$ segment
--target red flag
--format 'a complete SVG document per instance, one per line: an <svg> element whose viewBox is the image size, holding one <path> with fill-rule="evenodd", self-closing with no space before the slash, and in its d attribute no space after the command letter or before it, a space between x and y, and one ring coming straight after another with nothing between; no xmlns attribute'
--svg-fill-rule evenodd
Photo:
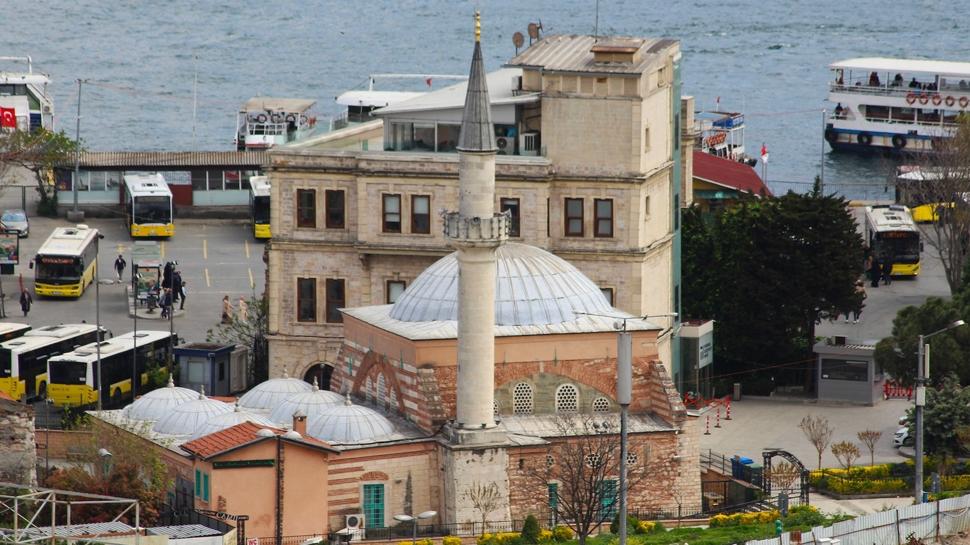
<svg viewBox="0 0 970 545"><path fill-rule="evenodd" d="M427 78L425 81L428 87L431 87L432 85L432 78Z"/></svg>
<svg viewBox="0 0 970 545"><path fill-rule="evenodd" d="M17 128L16 113L15 108L6 108L0 107L0 128Z"/></svg>
<svg viewBox="0 0 970 545"><path fill-rule="evenodd" d="M763 143L762 147L761 148L761 158L763 162L763 163L767 163L768 161L769 156L766 144Z"/></svg>

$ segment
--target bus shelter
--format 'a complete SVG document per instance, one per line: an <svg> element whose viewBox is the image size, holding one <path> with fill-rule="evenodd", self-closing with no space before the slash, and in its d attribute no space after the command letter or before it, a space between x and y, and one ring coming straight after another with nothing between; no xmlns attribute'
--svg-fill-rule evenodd
<svg viewBox="0 0 970 545"><path fill-rule="evenodd" d="M136 311L139 304L144 304L150 301L157 301L159 289L162 277L162 261L160 247L158 241L135 241L131 248L132 280L132 290L134 297Z"/></svg>

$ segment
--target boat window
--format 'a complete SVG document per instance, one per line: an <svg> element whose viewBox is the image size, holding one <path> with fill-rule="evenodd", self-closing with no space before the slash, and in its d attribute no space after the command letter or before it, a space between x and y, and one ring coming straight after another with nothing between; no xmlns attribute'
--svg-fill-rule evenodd
<svg viewBox="0 0 970 545"><path fill-rule="evenodd" d="M915 118L915 109L911 108L902 108L893 107L891 110L891 115L893 120L900 121L908 121L912 122Z"/></svg>

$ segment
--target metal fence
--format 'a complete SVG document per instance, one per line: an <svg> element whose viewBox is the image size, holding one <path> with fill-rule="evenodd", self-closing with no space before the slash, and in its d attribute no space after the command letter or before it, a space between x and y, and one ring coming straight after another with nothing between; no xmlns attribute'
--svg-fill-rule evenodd
<svg viewBox="0 0 970 545"><path fill-rule="evenodd" d="M259 545L300 545L307 542L312 543L323 543L323 536L317 535L294 535L292 536L283 536L278 540L274 537L257 537Z"/></svg>
<svg viewBox="0 0 970 545"><path fill-rule="evenodd" d="M222 520L198 512L192 509L185 509L177 510L166 507L161 510L158 521L158 526L168 526L177 525L198 524L217 531L224 534L230 531L234 526Z"/></svg>

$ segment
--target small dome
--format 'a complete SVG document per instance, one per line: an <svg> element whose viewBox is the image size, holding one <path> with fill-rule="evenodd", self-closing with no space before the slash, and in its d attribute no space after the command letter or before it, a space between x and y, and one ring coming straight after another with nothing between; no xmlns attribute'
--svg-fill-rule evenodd
<svg viewBox="0 0 970 545"><path fill-rule="evenodd" d="M239 404L243 409L268 413L274 410L281 402L292 394L312 391L312 386L303 380L292 378L284 371L283 377L268 380L261 383L239 398Z"/></svg>
<svg viewBox="0 0 970 545"><path fill-rule="evenodd" d="M367 407L352 404L348 396L343 404L330 406L324 411L308 420L307 434L319 440L340 444L346 444L367 443L387 439L394 431L394 426L389 420L378 412Z"/></svg>
<svg viewBox="0 0 970 545"><path fill-rule="evenodd" d="M193 435L193 439L221 431L228 428L248 421L259 426L275 426L274 423L265 417L257 414L242 411L237 403L235 410L225 413L221 413L211 417L202 424Z"/></svg>
<svg viewBox="0 0 970 545"><path fill-rule="evenodd" d="M270 420L279 425L288 426L292 424L292 419L296 412L300 412L307 417L314 416L329 407L334 405L343 404L344 397L332 391L320 390L315 379L310 391L292 394L281 401L270 414Z"/></svg>
<svg viewBox="0 0 970 545"><path fill-rule="evenodd" d="M256 435L260 437L272 437L276 435L274 431L271 430L266 428L262 428L256 432Z"/></svg>
<svg viewBox="0 0 970 545"><path fill-rule="evenodd" d="M187 388L176 387L170 374L168 383L166 387L156 389L138 398L125 409L126 417L133 420L156 422L171 411L174 407L199 398L199 393Z"/></svg>
<svg viewBox="0 0 970 545"><path fill-rule="evenodd" d="M296 430L289 430L282 435L282 437L289 439L302 439L303 437L300 433L295 431Z"/></svg>
<svg viewBox="0 0 970 545"><path fill-rule="evenodd" d="M564 260L537 247L516 243L508 243L499 247L496 254L497 259L495 324L503 326L542 325L575 321L578 317L576 312L607 314L615 312L598 286L572 265ZM452 253L435 262L412 282L394 304L390 312L390 318L408 322L443 321L456 321L458 309L458 268L457 253Z"/></svg>
<svg viewBox="0 0 970 545"><path fill-rule="evenodd" d="M183 403L173 408L163 417L157 421L153 428L154 432L162 434L177 436L193 436L211 417L221 414L233 412L232 407L226 403L204 397L204 389L201 388L196 400Z"/></svg>

